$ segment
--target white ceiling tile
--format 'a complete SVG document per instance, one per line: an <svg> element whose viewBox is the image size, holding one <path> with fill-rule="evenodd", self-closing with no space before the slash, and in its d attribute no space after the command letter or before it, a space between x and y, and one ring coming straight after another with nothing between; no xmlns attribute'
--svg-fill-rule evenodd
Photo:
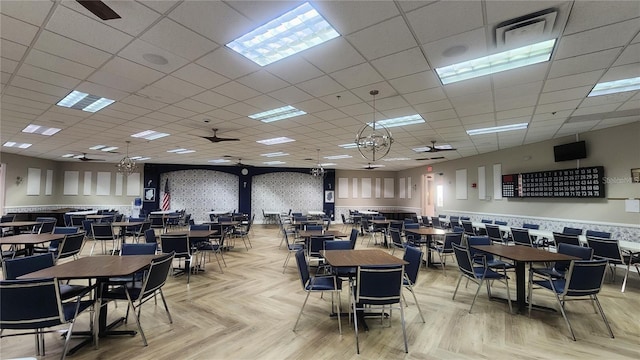
<svg viewBox="0 0 640 360"><path fill-rule="evenodd" d="M292 104L310 99L313 97L300 89L294 86L290 86L285 88L271 92L270 91L270 96L271 96L287 104Z"/></svg>
<svg viewBox="0 0 640 360"><path fill-rule="evenodd" d="M482 7L482 2L452 1L447 1L443 2L437 2L407 13L407 17L410 25L415 32L420 43L425 44L446 37L462 33L483 26Z"/></svg>
<svg viewBox="0 0 640 360"><path fill-rule="evenodd" d="M229 81L229 79L194 63L191 63L171 74L172 75L185 81L187 81L207 89L211 89L224 83Z"/></svg>
<svg viewBox="0 0 640 360"><path fill-rule="evenodd" d="M580 1L574 3L572 8L570 17L565 30L565 34L570 34L634 18L637 18L640 13L640 5L635 1Z"/></svg>
<svg viewBox="0 0 640 360"><path fill-rule="evenodd" d="M109 53L67 38L46 30L40 34L35 44L34 48L86 65L93 67L98 67L105 63L112 56Z"/></svg>
<svg viewBox="0 0 640 360"><path fill-rule="evenodd" d="M370 63L385 77L391 79L428 70L429 70L429 65L424 57L418 46L404 51L383 57L373 61Z"/></svg>
<svg viewBox="0 0 640 360"><path fill-rule="evenodd" d="M262 109L261 109L247 105L249 104L241 103L235 103L225 107L224 109L242 116L242 117L246 117L249 115L257 113L262 111ZM250 119L255 126L255 120L251 119Z"/></svg>
<svg viewBox="0 0 640 360"><path fill-rule="evenodd" d="M54 3L47 1L3 1L0 11L1 13L37 26L40 26L46 17Z"/></svg>
<svg viewBox="0 0 640 360"><path fill-rule="evenodd" d="M58 6L46 25L46 29L64 36L105 51L113 53L120 51L123 47L133 39L131 36L93 19L71 10L63 6Z"/></svg>
<svg viewBox="0 0 640 360"><path fill-rule="evenodd" d="M572 75L565 76L552 79L548 79L545 83L543 90L545 92L568 89L575 87L588 85L593 86L596 84L604 72L604 70L591 71L591 72Z"/></svg>
<svg viewBox="0 0 640 360"><path fill-rule="evenodd" d="M120 102L114 102L113 104L109 105L109 108L115 110L140 116L147 114L151 111L150 110L135 106L134 106Z"/></svg>
<svg viewBox="0 0 640 360"><path fill-rule="evenodd" d="M483 114L480 114L472 116L463 117L459 118L464 126L469 126L474 124L481 123L495 122L496 118L494 114L492 113L487 113Z"/></svg>
<svg viewBox="0 0 640 360"><path fill-rule="evenodd" d="M41 102L23 98L5 95L3 95L2 100L3 103L8 103L37 109L44 110L48 109L51 105L51 104Z"/></svg>
<svg viewBox="0 0 640 360"><path fill-rule="evenodd" d="M622 22L562 37L556 51L555 59L561 59L617 47L625 45L635 36L638 30L637 20L631 20Z"/></svg>
<svg viewBox="0 0 640 360"><path fill-rule="evenodd" d="M103 71L97 71L88 78L89 81L102 85L128 92L135 92L145 87L147 84L133 80L127 77L123 77L109 72Z"/></svg>
<svg viewBox="0 0 640 360"><path fill-rule="evenodd" d="M196 112L174 106L166 106L158 111L162 112L182 118L184 118L191 117L196 115Z"/></svg>
<svg viewBox="0 0 640 360"><path fill-rule="evenodd" d="M160 15L157 12L153 11L137 2L131 1L109 1L109 5L117 14L123 14L122 18L109 20L107 24L110 26L133 36L137 36L159 18ZM92 13L75 1L64 1L62 4L93 19L97 22L100 21Z"/></svg>
<svg viewBox="0 0 640 360"><path fill-rule="evenodd" d="M256 108L262 109L266 111L267 110L279 108L287 105L281 101L277 100L272 97L265 95L261 95L250 99L245 100L244 102Z"/></svg>
<svg viewBox="0 0 640 360"><path fill-rule="evenodd" d="M542 82L527 83L517 86L506 88L495 89L495 99L496 110L498 111L515 109L523 107L527 107L536 105L539 93L542 86Z"/></svg>
<svg viewBox="0 0 640 360"><path fill-rule="evenodd" d="M332 73L330 76L346 88L349 89L360 87L384 80L369 63L365 63Z"/></svg>
<svg viewBox="0 0 640 360"><path fill-rule="evenodd" d="M10 17L0 13L0 36L4 39L8 40L28 46L33 40L38 30L38 27L30 24Z"/></svg>
<svg viewBox="0 0 640 360"><path fill-rule="evenodd" d="M591 90L592 87L588 86L586 87L582 87L564 90L550 92L540 94L539 104L546 104L571 100L584 98Z"/></svg>
<svg viewBox="0 0 640 360"><path fill-rule="evenodd" d="M80 79L84 79L96 69L81 64L52 55L34 49L29 52L24 62L34 66L50 70L59 73Z"/></svg>
<svg viewBox="0 0 640 360"><path fill-rule="evenodd" d="M35 91L44 93L49 95L58 96L61 98L67 95L69 92L67 89L62 87L48 84L19 76L15 76L12 81L11 85Z"/></svg>
<svg viewBox="0 0 640 360"><path fill-rule="evenodd" d="M415 105L418 104L430 102L441 100L446 98L444 92L441 87L434 88L415 92L404 94L402 95L408 103Z"/></svg>
<svg viewBox="0 0 640 360"><path fill-rule="evenodd" d="M347 36L347 40L361 53L369 60L376 59L394 53L409 49L418 45L411 35L407 26L402 17L399 16L375 25Z"/></svg>
<svg viewBox="0 0 640 360"><path fill-rule="evenodd" d="M509 110L501 111L497 111L496 114L496 119L499 120L509 119L526 116L530 116L533 115L534 109L534 107L523 107L525 108L520 108Z"/></svg>
<svg viewBox="0 0 640 360"><path fill-rule="evenodd" d="M128 93L112 88L86 81L77 86L76 89L79 91L110 99L117 101L123 99L129 95Z"/></svg>
<svg viewBox="0 0 640 360"><path fill-rule="evenodd" d="M552 64L549 73L548 78L552 78L592 71L594 70L607 68L619 54L621 48L616 48L574 57L555 61Z"/></svg>
<svg viewBox="0 0 640 360"><path fill-rule="evenodd" d="M214 110L216 108L215 107L205 104L201 102L189 99L185 99L185 100L175 103L175 106L180 108L185 109L198 113L203 113Z"/></svg>
<svg viewBox="0 0 640 360"><path fill-rule="evenodd" d="M327 73L333 72L339 70L359 64L362 64L366 60L342 37L338 37L304 51L299 54L312 64Z"/></svg>
<svg viewBox="0 0 640 360"><path fill-rule="evenodd" d="M205 89L182 80L177 78L173 76L167 76L162 78L153 84L153 86L167 91L171 91L182 95L188 97L198 94L204 91Z"/></svg>
<svg viewBox="0 0 640 360"><path fill-rule="evenodd" d="M616 80L638 77L640 76L640 61L633 64L624 65L610 68L606 72L602 77L599 82L606 82Z"/></svg>
<svg viewBox="0 0 640 360"><path fill-rule="evenodd" d="M389 80L389 82L398 92L403 93L410 93L427 89L432 88L438 87L440 84L436 77L432 71L427 71L420 73L411 75L399 78Z"/></svg>
<svg viewBox="0 0 640 360"><path fill-rule="evenodd" d="M331 109L331 106L319 100L314 99L312 100L305 101L303 102L297 103L295 107L306 112L310 114L312 114L316 112L323 111Z"/></svg>
<svg viewBox="0 0 640 360"><path fill-rule="evenodd" d="M576 108L580 103L581 99L576 100L564 101L553 102L546 104L540 104L536 106L535 114L539 114L550 113L559 111L564 110L572 110Z"/></svg>
<svg viewBox="0 0 640 360"><path fill-rule="evenodd" d="M180 0L164 0L160 1L154 0L139 0L139 2L151 8L160 13L164 13L176 4L182 1Z"/></svg>
<svg viewBox="0 0 640 360"><path fill-rule="evenodd" d="M626 47L622 53L615 62L612 66L618 66L636 63L640 62L640 43L635 43L637 44L632 44Z"/></svg>
<svg viewBox="0 0 640 360"><path fill-rule="evenodd" d="M435 68L449 65L465 61L482 57L488 55L486 36L484 27L428 43L423 45L431 66ZM446 51L454 47L462 47L465 49L459 54L445 55Z"/></svg>
<svg viewBox="0 0 640 360"><path fill-rule="evenodd" d="M490 75L493 82L494 88L503 88L517 86L526 83L539 81L542 78L544 78L548 70L549 62L536 64L517 69L514 69Z"/></svg>
<svg viewBox="0 0 640 360"><path fill-rule="evenodd" d="M314 4L319 13L341 34L345 36L357 31L398 15L400 15L394 3L390 2L382 1L367 2L365 6L354 1L328 1L326 2L318 2Z"/></svg>
<svg viewBox="0 0 640 360"><path fill-rule="evenodd" d="M615 111L621 103L614 103L612 104L606 104L595 106L582 106L577 109L573 112L572 116L577 116L593 114L606 113Z"/></svg>
<svg viewBox="0 0 640 360"><path fill-rule="evenodd" d="M443 100L430 102L419 104L413 106L418 112L423 113L427 113L432 112L449 109L453 107L448 99Z"/></svg>
<svg viewBox="0 0 640 360"><path fill-rule="evenodd" d="M136 92L136 94L147 97L156 101L162 102L166 104L170 104L176 102L182 101L186 96L175 92L169 91L163 88L159 88L154 86L146 86L146 87Z"/></svg>
<svg viewBox="0 0 640 360"><path fill-rule="evenodd" d="M24 55L27 49L27 47L23 45L10 41L4 39L0 39L0 54L3 56L1 57L17 61L20 61Z"/></svg>
<svg viewBox="0 0 640 360"><path fill-rule="evenodd" d="M218 93L222 94L238 101L242 101L256 96L260 95L260 93L238 82L229 82L224 84L212 90Z"/></svg>
<svg viewBox="0 0 640 360"><path fill-rule="evenodd" d="M171 20L165 18L155 25L149 30L143 34L140 38L145 41L177 55L186 58L190 60L194 60L211 51L215 50L219 45Z"/></svg>
<svg viewBox="0 0 640 360"><path fill-rule="evenodd" d="M450 109L446 110L445 110L427 113L426 114L422 114L425 119L431 124L431 121L439 121L449 119L453 119L457 118L457 115L454 110Z"/></svg>
<svg viewBox="0 0 640 360"><path fill-rule="evenodd" d="M299 84L297 86L305 91L310 94L317 97L324 96L346 90L342 86L332 79L328 76L323 76L318 78L306 81Z"/></svg>
<svg viewBox="0 0 640 360"><path fill-rule="evenodd" d="M231 79L235 79L261 69L258 65L229 49L225 47L221 47L199 59L196 63Z"/></svg>
<svg viewBox="0 0 640 360"><path fill-rule="evenodd" d="M287 82L282 80L268 72L264 70L261 70L240 78L236 81L258 91L264 93L268 93L272 91L286 87L289 85Z"/></svg>
<svg viewBox="0 0 640 360"><path fill-rule="evenodd" d="M43 82L45 83L62 87L73 88L80 83L79 79L74 78L60 74L40 68L32 66L28 64L23 64L20 68L17 74L24 77Z"/></svg>
<svg viewBox="0 0 640 360"><path fill-rule="evenodd" d="M59 97L45 94L38 92L33 91L12 86L8 86L5 90L4 94L8 95L12 95L18 97L51 104L55 103L60 100Z"/></svg>
<svg viewBox="0 0 640 360"><path fill-rule="evenodd" d="M174 20L185 25L194 31L212 40L221 45L226 44L245 33L262 24L254 24L227 4L219 1L188 1L181 4L170 13L169 17Z"/></svg>
<svg viewBox="0 0 640 360"><path fill-rule="evenodd" d="M492 89L490 78L489 76L481 77L455 83L450 84L443 86L448 96L453 97L461 96L474 93L481 92L491 91Z"/></svg>
<svg viewBox="0 0 640 360"><path fill-rule="evenodd" d="M192 97L192 99L202 102L209 105L219 107L223 107L233 103L237 101L237 100L228 97L211 91L206 91L202 93Z"/></svg>
<svg viewBox="0 0 640 360"><path fill-rule="evenodd" d="M639 109L640 107L640 100L637 95L640 95L640 91L636 91L635 94L637 96L635 96L626 102L617 109L617 111L629 110L634 109Z"/></svg>
<svg viewBox="0 0 640 360"><path fill-rule="evenodd" d="M141 107L146 109L153 110L157 110L167 105L163 103L152 99L150 97L136 94L127 97L121 100L123 102L132 105Z"/></svg>
<svg viewBox="0 0 640 360"><path fill-rule="evenodd" d="M111 74L116 74L147 85L153 83L166 75L161 72L125 59L120 57L114 57L103 66L101 70L102 70Z"/></svg>
<svg viewBox="0 0 640 360"><path fill-rule="evenodd" d="M119 52L119 56L137 63L165 73L170 73L187 64L188 60L158 47L140 40L134 40L131 44L127 45L123 50ZM159 55L167 60L167 64L157 64L147 61L144 57L145 54Z"/></svg>

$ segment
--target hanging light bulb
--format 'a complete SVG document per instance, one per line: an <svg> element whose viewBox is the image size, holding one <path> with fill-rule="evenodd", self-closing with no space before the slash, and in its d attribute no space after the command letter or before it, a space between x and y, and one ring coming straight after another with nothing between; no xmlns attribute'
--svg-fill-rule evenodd
<svg viewBox="0 0 640 360"><path fill-rule="evenodd" d="M124 157L116 164L117 172L123 174L124 176L128 176L132 174L137 169L137 165L134 160L133 160L128 156L128 152L129 146L130 141L126 141L127 145L126 156Z"/></svg>
<svg viewBox="0 0 640 360"><path fill-rule="evenodd" d="M324 177L326 173L325 169L322 166L320 162L319 155L319 149L317 149L317 168L312 168L310 172L312 176L317 177Z"/></svg>
<svg viewBox="0 0 640 360"><path fill-rule="evenodd" d="M383 124L376 124L375 116L376 112L375 107L375 96L379 94L379 90L371 90L369 94L373 96L373 122L370 124L366 124L356 135L355 143L362 157L373 162L374 162L383 158L390 152L391 145L394 141L390 132Z"/></svg>

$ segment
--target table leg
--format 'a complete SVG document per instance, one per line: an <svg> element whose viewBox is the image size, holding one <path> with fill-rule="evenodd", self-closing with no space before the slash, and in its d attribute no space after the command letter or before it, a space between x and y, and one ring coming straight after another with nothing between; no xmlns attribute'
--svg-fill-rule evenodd
<svg viewBox="0 0 640 360"><path fill-rule="evenodd" d="M520 313L524 313L527 309L526 297L525 292L526 288L525 283L525 262L521 261L515 261L516 271L516 300L517 308Z"/></svg>

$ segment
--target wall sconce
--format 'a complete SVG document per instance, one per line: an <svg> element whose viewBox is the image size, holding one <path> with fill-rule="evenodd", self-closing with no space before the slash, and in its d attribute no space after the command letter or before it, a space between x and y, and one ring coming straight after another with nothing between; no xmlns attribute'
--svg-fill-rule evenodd
<svg viewBox="0 0 640 360"><path fill-rule="evenodd" d="M17 176L16 179L16 185L19 186L23 181L24 180L23 177L19 176Z"/></svg>

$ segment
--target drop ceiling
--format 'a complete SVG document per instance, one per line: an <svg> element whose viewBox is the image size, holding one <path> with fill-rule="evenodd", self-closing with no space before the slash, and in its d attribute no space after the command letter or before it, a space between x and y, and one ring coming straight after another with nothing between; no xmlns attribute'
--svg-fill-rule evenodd
<svg viewBox="0 0 640 360"><path fill-rule="evenodd" d="M357 131L375 115L369 90L377 89L375 118L383 119L420 113L426 123L390 129L395 140L388 158L409 160L377 161L387 170L395 171L624 124L640 120L640 95L638 91L586 98L595 83L640 76L640 1L316 1L310 3L342 36L262 68L223 45L302 3L293 1L104 1L123 18L101 21L75 1L2 1L0 5L1 105L1 140L34 144L27 149L1 147L0 151L59 161L79 161L61 157L68 153L84 153L115 163L122 157L130 140L129 155L149 157L151 163L205 164L225 156L256 166L271 159L259 155L281 151L290 155L276 158L289 167L314 167L319 149L322 162L336 163L329 168L357 169L367 165L356 149L343 149L337 145L353 143ZM497 45L496 29L504 22L547 9L557 11L552 24L547 24L539 39L558 38L551 61L443 86L433 68L493 54L510 45ZM54 105L74 89L112 99L116 102L95 114ZM267 124L246 116L290 104L308 114ZM528 130L469 137L465 130L528 122ZM430 155L411 150L435 142L453 146L458 150L438 153L445 160L417 161ZM21 132L29 123L63 129L51 137ZM147 129L171 134L150 142L130 136ZM255 141L284 136L296 141L268 147ZM237 138L241 141L212 143L199 136L212 136L215 127L219 137ZM94 145L119 146L114 154L88 149ZM178 148L193 149L194 153L180 154L166 152ZM321 157L345 154L353 157L329 161Z"/></svg>

